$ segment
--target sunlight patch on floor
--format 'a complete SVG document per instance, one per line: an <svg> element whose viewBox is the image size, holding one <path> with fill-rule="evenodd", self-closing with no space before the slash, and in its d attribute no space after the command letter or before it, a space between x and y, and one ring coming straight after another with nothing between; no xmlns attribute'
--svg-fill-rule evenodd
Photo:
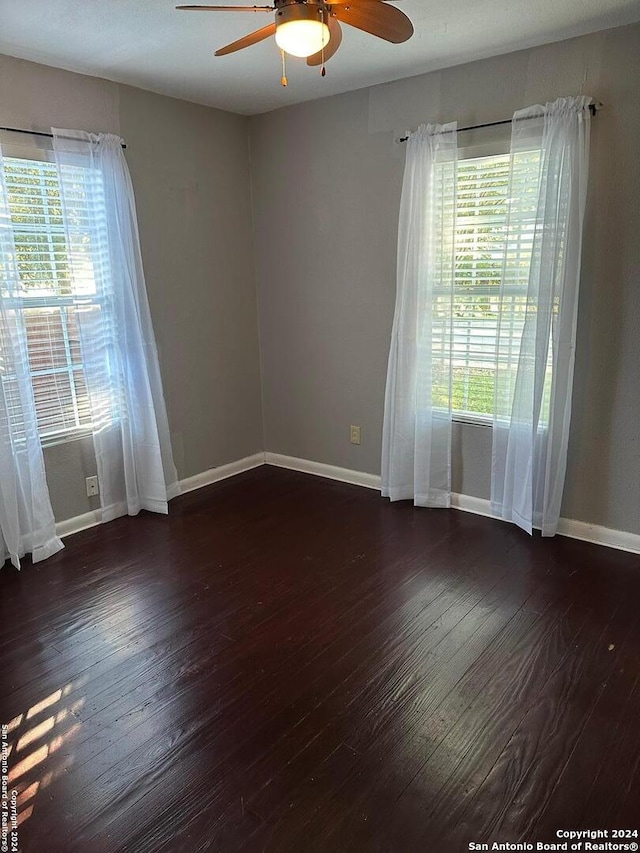
<svg viewBox="0 0 640 853"><path fill-rule="evenodd" d="M73 753L59 756L54 767L51 763L52 758L81 730L82 724L78 719L85 702L83 697L70 701L73 692L82 686L79 680L65 685L32 705L26 712L18 714L6 724L8 771L7 781L10 791L15 791L17 796L17 826L21 825L31 817L35 808L37 796L73 764Z"/></svg>

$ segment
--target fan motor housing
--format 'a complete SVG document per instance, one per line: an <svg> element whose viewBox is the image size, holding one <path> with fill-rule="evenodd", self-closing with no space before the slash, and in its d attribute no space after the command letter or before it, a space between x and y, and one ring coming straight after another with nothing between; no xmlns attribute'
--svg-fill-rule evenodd
<svg viewBox="0 0 640 853"><path fill-rule="evenodd" d="M309 20L323 22L328 21L328 12L326 6L320 3L309 3L298 0L291 0L283 3L276 1L276 25L298 20Z"/></svg>

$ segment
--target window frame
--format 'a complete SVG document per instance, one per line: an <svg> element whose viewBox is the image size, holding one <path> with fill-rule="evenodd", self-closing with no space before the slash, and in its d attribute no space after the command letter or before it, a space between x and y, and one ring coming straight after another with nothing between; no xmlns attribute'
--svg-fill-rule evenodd
<svg viewBox="0 0 640 853"><path fill-rule="evenodd" d="M71 349L67 315L67 309L72 308L78 309L87 304L101 306L103 299L96 294L68 295L51 294L31 296L24 292L14 301L10 297L5 301L9 308L17 308L23 312L38 308L59 310L65 359L66 364L33 370L29 364L29 377L67 375L69 379L70 398L73 402L73 411L76 425L42 433L38 423L38 435L42 448L50 447L88 438L93 434L93 423L78 424L80 415L74 378L75 371L84 371L84 362L74 361ZM3 156L6 163L16 160L31 161L35 164L55 165L53 152L30 140L20 144L3 144ZM17 228L12 222L14 235L33 233L47 236L63 234L66 238L66 230L64 224L59 227L46 222L45 226L20 223ZM34 401L36 397L35 390L32 382ZM58 277L54 265L54 277Z"/></svg>

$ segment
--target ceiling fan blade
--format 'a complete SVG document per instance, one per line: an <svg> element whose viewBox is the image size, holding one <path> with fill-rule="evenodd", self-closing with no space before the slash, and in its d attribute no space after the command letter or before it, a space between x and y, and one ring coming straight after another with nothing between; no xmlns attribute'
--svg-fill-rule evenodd
<svg viewBox="0 0 640 853"><path fill-rule="evenodd" d="M409 18L397 8L379 0L353 0L353 3L339 3L331 4L331 13L344 23L352 26L393 43L400 43L409 39L413 34L414 30L413 25Z"/></svg>
<svg viewBox="0 0 640 853"><path fill-rule="evenodd" d="M219 6L197 5L181 5L174 7L178 10L197 11L235 11L258 12L267 11L271 12L275 10L275 7L269 6L237 6L223 5Z"/></svg>
<svg viewBox="0 0 640 853"><path fill-rule="evenodd" d="M334 16L329 16L328 23L330 34L330 39L324 51L320 51L308 57L306 62L310 66L318 66L329 60L337 51L340 46L342 39L342 31L338 21Z"/></svg>
<svg viewBox="0 0 640 853"><path fill-rule="evenodd" d="M273 23L244 37L216 51L214 56L223 56L242 49L257 43L275 34L277 24Z"/></svg>

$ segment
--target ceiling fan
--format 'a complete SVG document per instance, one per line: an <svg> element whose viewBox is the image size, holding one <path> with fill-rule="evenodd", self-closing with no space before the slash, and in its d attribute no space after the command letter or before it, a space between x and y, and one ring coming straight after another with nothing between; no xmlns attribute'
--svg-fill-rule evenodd
<svg viewBox="0 0 640 853"><path fill-rule="evenodd" d="M410 19L401 11L384 0L352 0L346 3L335 0L273 0L274 6L243 6L179 5L176 9L191 11L223 11L276 12L274 22L216 51L215 56L223 56L255 44L273 35L279 48L286 53L299 57L305 57L309 66L323 66L324 75L324 63L336 53L342 41L341 22L393 43L400 43L409 39L414 31Z"/></svg>

